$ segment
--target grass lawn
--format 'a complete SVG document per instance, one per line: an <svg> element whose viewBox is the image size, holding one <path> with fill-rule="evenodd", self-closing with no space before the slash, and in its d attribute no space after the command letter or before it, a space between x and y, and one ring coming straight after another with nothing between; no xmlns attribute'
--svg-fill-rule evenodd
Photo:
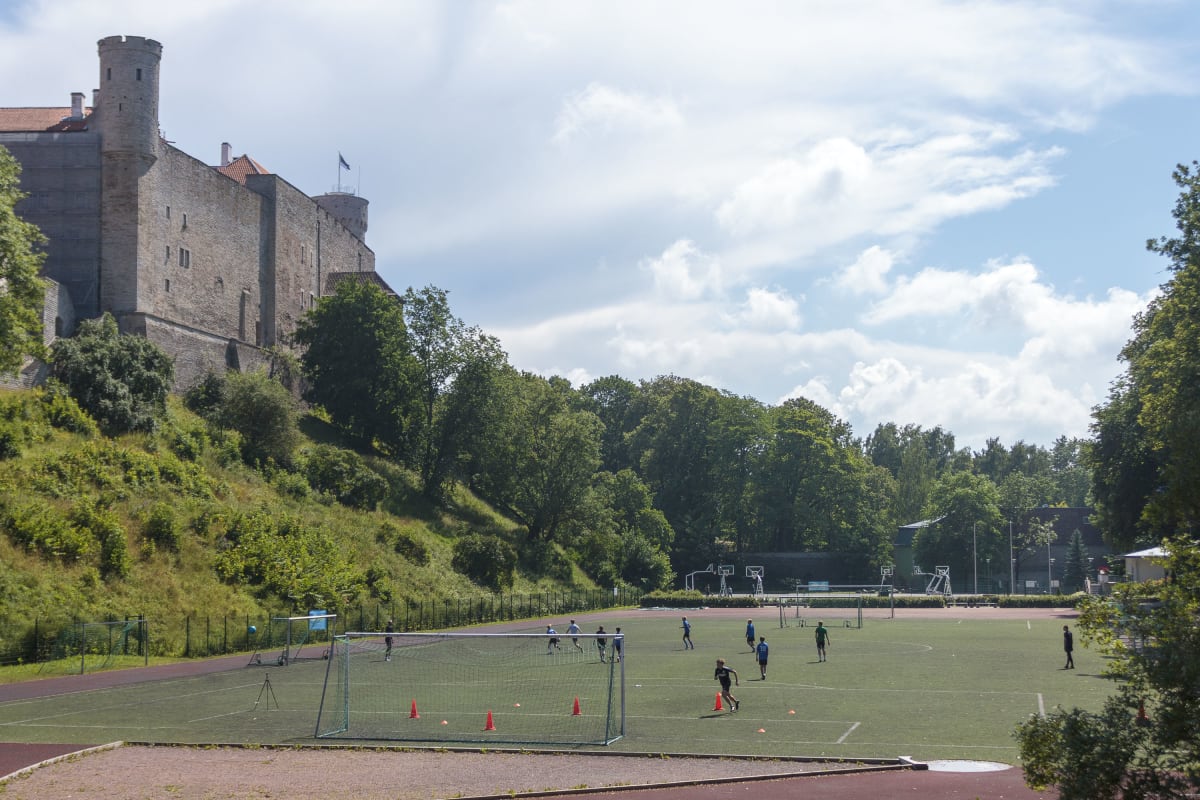
<svg viewBox="0 0 1200 800"><path fill-rule="evenodd" d="M1016 762L1013 726L1030 715L1058 706L1098 709L1114 685L1101 675L1103 659L1077 642L1076 670L1062 671L1061 627L1068 620L1045 610L1014 612L1004 620L973 617L974 609L946 609L937 617L872 618L870 611L861 630L832 627L828 662L817 663L812 627L779 627L778 610L766 608L753 611L759 634L767 637L771 656L765 682L744 639L746 610L688 610L695 650L682 649L679 612L625 610L579 617L585 631L621 626L626 636L624 681L627 734L605 750L618 751L866 758L968 759ZM247 667L225 672L0 703L0 738L7 741L93 743L118 740L201 743L315 743L313 736L327 662L314 660L283 667ZM491 741L503 748L504 732L570 724L570 698L580 696L584 715L604 712L596 677L607 673L597 660L569 655L570 640L564 637L564 653L546 656L544 643L531 640L528 662L493 662L494 686L457 685L454 670L426 663L416 668L399 659L373 665L385 687L375 704L352 698L352 711L389 714L391 730L408 733L410 702L419 697L421 724L451 739L456 726L470 742ZM719 684L712 678L715 659L723 656L740 674L740 712L713 711ZM487 710L495 711L496 733L480 736ZM544 631L544 622L505 627L528 633ZM568 621L554 619L560 636Z"/></svg>

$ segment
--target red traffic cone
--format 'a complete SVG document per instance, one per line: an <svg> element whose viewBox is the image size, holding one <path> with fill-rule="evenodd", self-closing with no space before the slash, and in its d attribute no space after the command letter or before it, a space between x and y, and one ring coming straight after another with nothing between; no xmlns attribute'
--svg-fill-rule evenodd
<svg viewBox="0 0 1200 800"><path fill-rule="evenodd" d="M420 717L415 699L412 700L410 715L409 719L419 719Z"/></svg>
<svg viewBox="0 0 1200 800"><path fill-rule="evenodd" d="M580 716L581 712L579 700L577 695L574 700L572 716Z"/></svg>
<svg viewBox="0 0 1200 800"><path fill-rule="evenodd" d="M1135 721L1136 725L1143 726L1148 725L1150 721L1146 713L1143 700L1139 700L1139 706Z"/></svg>
<svg viewBox="0 0 1200 800"><path fill-rule="evenodd" d="M496 730L493 719L493 714L491 710L487 712L485 731L494 731Z"/></svg>
<svg viewBox="0 0 1200 800"><path fill-rule="evenodd" d="M724 710L723 705L721 692L716 694L714 709L712 710L716 711L720 711Z"/></svg>

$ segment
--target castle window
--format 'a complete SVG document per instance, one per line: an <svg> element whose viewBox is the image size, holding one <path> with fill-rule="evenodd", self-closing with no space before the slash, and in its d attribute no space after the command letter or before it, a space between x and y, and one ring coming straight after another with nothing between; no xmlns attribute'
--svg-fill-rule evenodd
<svg viewBox="0 0 1200 800"><path fill-rule="evenodd" d="M170 246L166 246L165 251L165 259L164 263L169 263L171 258L171 250Z"/></svg>
<svg viewBox="0 0 1200 800"><path fill-rule="evenodd" d="M190 267L190 250L181 247L179 250L179 266L186 268Z"/></svg>
<svg viewBox="0 0 1200 800"><path fill-rule="evenodd" d="M166 218L169 220L171 217L171 208L168 204L168 206L166 206Z"/></svg>
<svg viewBox="0 0 1200 800"><path fill-rule="evenodd" d="M141 81L142 79L142 69L137 67L136 72L136 80Z"/></svg>
<svg viewBox="0 0 1200 800"><path fill-rule="evenodd" d="M106 80L111 80L111 67L107 68L106 69Z"/></svg>
<svg viewBox="0 0 1200 800"><path fill-rule="evenodd" d="M183 215L182 224L182 228L185 229L187 228L187 215L185 212Z"/></svg>
<svg viewBox="0 0 1200 800"><path fill-rule="evenodd" d="M168 294L169 293L171 288L170 283L170 279L165 279L165 290Z"/></svg>

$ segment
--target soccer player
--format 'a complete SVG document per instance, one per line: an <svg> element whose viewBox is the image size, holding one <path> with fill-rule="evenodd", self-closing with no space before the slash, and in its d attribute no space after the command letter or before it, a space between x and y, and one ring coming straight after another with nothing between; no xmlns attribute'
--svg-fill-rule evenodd
<svg viewBox="0 0 1200 800"><path fill-rule="evenodd" d="M691 639L691 625L686 616L685 615L682 619L683 638L682 638L685 650L690 649L695 649Z"/></svg>
<svg viewBox="0 0 1200 800"><path fill-rule="evenodd" d="M389 635L384 637L385 645L385 662L390 662L393 645L393 637ZM394 624L393 619L389 618L384 631L389 634L394 632Z"/></svg>
<svg viewBox="0 0 1200 800"><path fill-rule="evenodd" d="M601 663L605 663L607 641L606 634L607 633L601 624L596 631L597 636L596 641Z"/></svg>
<svg viewBox="0 0 1200 800"><path fill-rule="evenodd" d="M760 637L756 650L757 658L760 669L761 679L765 681L766 677L768 658L768 653L769 647L764 637Z"/></svg>
<svg viewBox="0 0 1200 800"><path fill-rule="evenodd" d="M547 654L551 654L552 650L559 650L559 640L557 636L557 633L551 625L547 625L546 634L549 637L548 640Z"/></svg>
<svg viewBox="0 0 1200 800"><path fill-rule="evenodd" d="M581 632L581 629L574 619L572 619L567 630L567 634L571 636L574 647L582 653L584 649L578 642L578 636Z"/></svg>
<svg viewBox="0 0 1200 800"><path fill-rule="evenodd" d="M1063 669L1075 669L1073 658L1073 635L1068 625L1063 625L1063 646L1066 656L1066 663Z"/></svg>
<svg viewBox="0 0 1200 800"><path fill-rule="evenodd" d="M831 643L830 639L829 632L823 625L823 621L819 621L815 632L815 639L820 663L826 661L826 645Z"/></svg>
<svg viewBox="0 0 1200 800"><path fill-rule="evenodd" d="M621 628L617 627L615 630L615 634L613 642L613 657L616 662L621 662L623 657L623 639L621 635Z"/></svg>
<svg viewBox="0 0 1200 800"><path fill-rule="evenodd" d="M755 628L752 620L748 619L747 622L745 635L746 637L747 645L751 648L751 652L753 652L755 645Z"/></svg>
<svg viewBox="0 0 1200 800"><path fill-rule="evenodd" d="M723 658L716 659L716 666L714 674L714 679L720 680L721 688L721 693L725 700L729 705L729 709L731 713L737 711L740 705L739 701L732 695L730 678L731 674L734 682L740 686L740 682L736 670L727 666Z"/></svg>

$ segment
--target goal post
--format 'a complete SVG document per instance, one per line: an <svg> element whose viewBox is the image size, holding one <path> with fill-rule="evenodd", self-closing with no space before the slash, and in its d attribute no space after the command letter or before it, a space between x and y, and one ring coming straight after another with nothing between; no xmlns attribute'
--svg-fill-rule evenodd
<svg viewBox="0 0 1200 800"><path fill-rule="evenodd" d="M817 593L799 593L778 596L780 629L794 624L799 627L815 626L818 621L824 622L827 626L861 629L863 625L864 594L860 592L846 592L840 593L821 592Z"/></svg>
<svg viewBox="0 0 1200 800"><path fill-rule="evenodd" d="M360 740L431 742L484 742L514 744L609 744L625 735L624 672L624 636L611 633L554 634L557 646L546 633L429 633L351 632L334 637L317 717L316 737ZM617 639L622 643L621 651L613 650Z"/></svg>
<svg viewBox="0 0 1200 800"><path fill-rule="evenodd" d="M132 666L140 661L144 665L148 664L149 650L148 621L143 617L118 621L81 621L67 626L59 634L38 671L42 674L63 673L85 673L120 666Z"/></svg>
<svg viewBox="0 0 1200 800"><path fill-rule="evenodd" d="M249 665L270 665L285 666L297 660L313 660L328 657L329 645L338 615L313 610L307 616L271 617L269 630L257 636Z"/></svg>

